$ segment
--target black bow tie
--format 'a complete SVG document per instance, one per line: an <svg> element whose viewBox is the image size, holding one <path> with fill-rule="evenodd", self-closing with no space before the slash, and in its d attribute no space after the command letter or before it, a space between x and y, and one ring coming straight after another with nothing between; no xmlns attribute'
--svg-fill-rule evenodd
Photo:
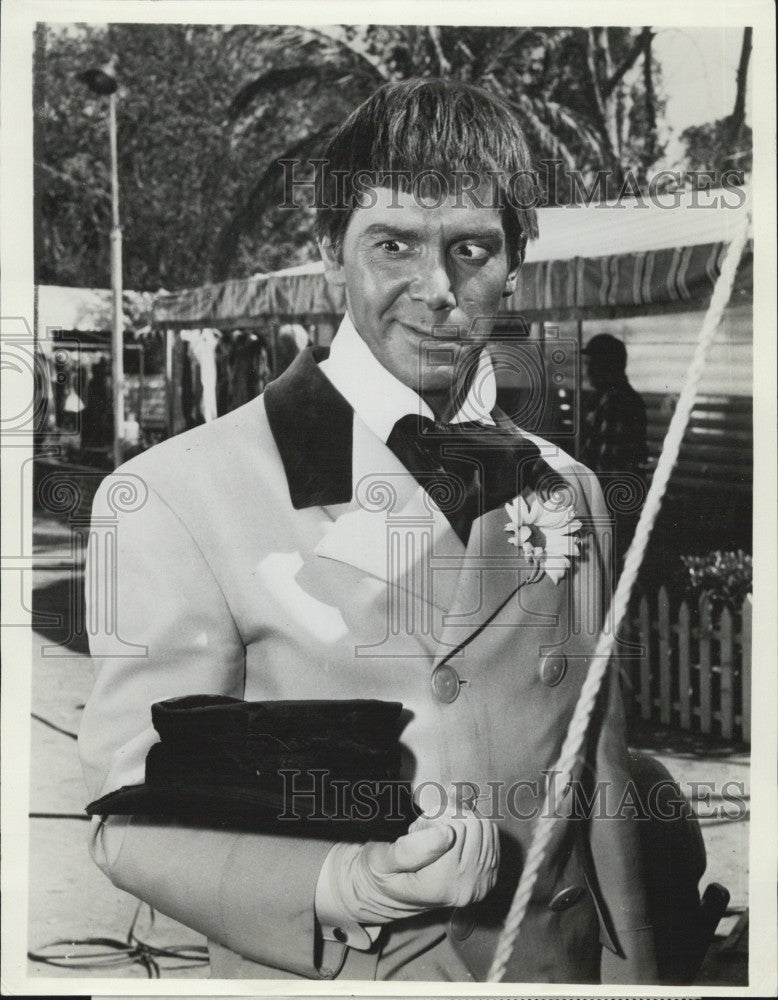
<svg viewBox="0 0 778 1000"><path fill-rule="evenodd" d="M445 424L410 413L398 420L388 438L387 445L406 468L438 504L463 544L467 545L472 523L478 517L515 497L528 483L528 470L532 476L541 453L534 444L503 428L475 423Z"/></svg>

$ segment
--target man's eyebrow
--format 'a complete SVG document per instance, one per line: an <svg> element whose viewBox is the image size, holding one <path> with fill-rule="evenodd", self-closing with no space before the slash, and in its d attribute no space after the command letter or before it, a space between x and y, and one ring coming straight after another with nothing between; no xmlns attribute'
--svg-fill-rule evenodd
<svg viewBox="0 0 778 1000"><path fill-rule="evenodd" d="M501 226L495 226L477 230L472 230L468 229L464 230L454 238L458 240L471 239L477 239L486 241L496 239L503 240L505 235Z"/></svg>
<svg viewBox="0 0 778 1000"><path fill-rule="evenodd" d="M374 223L367 227L361 235L365 237L382 236L397 239L410 239L419 237L419 230L381 223ZM456 241L469 239L492 240L504 240L504 232L501 226L494 226L475 230L469 229L463 229L452 237Z"/></svg>
<svg viewBox="0 0 778 1000"><path fill-rule="evenodd" d="M369 226L363 231L362 236L386 236L392 238L410 238L417 237L419 234L417 230L410 228L404 228L392 225L379 223L374 223Z"/></svg>

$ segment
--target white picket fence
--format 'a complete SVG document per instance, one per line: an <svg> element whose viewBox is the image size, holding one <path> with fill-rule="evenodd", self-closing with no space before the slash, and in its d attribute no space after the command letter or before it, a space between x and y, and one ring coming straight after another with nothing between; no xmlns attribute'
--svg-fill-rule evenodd
<svg viewBox="0 0 778 1000"><path fill-rule="evenodd" d="M624 694L628 714L665 726L750 743L751 713L752 600L748 595L738 613L725 608L714 616L709 597L704 594L696 605L686 601L673 605L666 589L662 587L654 597L644 593L633 602L629 619L623 626L620 662L625 677Z"/></svg>

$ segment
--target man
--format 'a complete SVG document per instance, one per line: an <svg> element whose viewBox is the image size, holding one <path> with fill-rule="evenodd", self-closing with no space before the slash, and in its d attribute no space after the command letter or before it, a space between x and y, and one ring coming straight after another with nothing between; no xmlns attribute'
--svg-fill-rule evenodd
<svg viewBox="0 0 778 1000"><path fill-rule="evenodd" d="M625 553L633 536L645 494L646 438L646 408L643 399L631 386L626 376L627 352L624 342L609 334L602 333L591 338L583 351L586 375L595 395L585 419L580 454L581 461L600 477L601 484L613 501L615 528L615 549L619 558Z"/></svg>
<svg viewBox="0 0 778 1000"><path fill-rule="evenodd" d="M93 824L92 855L114 883L208 936L215 977L483 981L601 625L608 572L600 544L609 523L598 487L588 471L543 442L521 433L495 405L495 374L486 346L501 297L514 291L527 240L538 234L534 212L507 199L510 178L524 176L530 165L523 136L508 107L474 87L426 79L384 86L344 122L327 148L317 231L329 281L344 288L348 310L330 350L308 349L258 399L213 423L164 443L117 472L142 478L149 494L141 509L120 518L117 534L117 634L137 655L104 656L79 737L85 774L92 797L143 781L145 755L157 738L148 716L152 702L184 694L221 694L250 700L367 698L402 702L408 722L402 734L405 770L428 814L396 841L355 844L341 838L209 829L186 823L110 817ZM612 674L591 725L582 774L601 783L603 816L559 823L507 972L505 981L651 982L656 975L635 824L613 814L627 782L627 759L616 679ZM465 791L437 809L422 791ZM330 196L343 177L357 180L345 199ZM101 592L100 569L90 575L86 592ZM110 479L94 501L98 513L108 502Z"/></svg>

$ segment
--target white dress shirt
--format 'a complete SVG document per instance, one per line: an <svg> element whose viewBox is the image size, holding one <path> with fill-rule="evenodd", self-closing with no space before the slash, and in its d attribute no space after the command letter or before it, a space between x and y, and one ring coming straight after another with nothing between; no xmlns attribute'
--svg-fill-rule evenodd
<svg viewBox="0 0 778 1000"><path fill-rule="evenodd" d="M428 404L413 390L399 380L377 360L346 313L333 340L329 357L319 364L320 369L368 427L385 443L398 419L410 413L436 419ZM455 423L474 421L489 425L495 425L491 414L496 402L496 378L488 350L483 350L467 395L462 405L450 422Z"/></svg>

